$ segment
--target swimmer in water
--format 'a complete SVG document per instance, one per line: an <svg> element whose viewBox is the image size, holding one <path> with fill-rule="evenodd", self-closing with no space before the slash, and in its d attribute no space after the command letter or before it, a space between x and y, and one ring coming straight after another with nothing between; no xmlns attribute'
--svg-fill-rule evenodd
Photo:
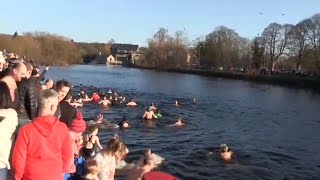
<svg viewBox="0 0 320 180"><path fill-rule="evenodd" d="M157 108L155 107L154 103L151 103L149 107L150 111L156 111Z"/></svg>
<svg viewBox="0 0 320 180"><path fill-rule="evenodd" d="M100 98L96 91L93 91L92 98L91 96L91 101L98 102Z"/></svg>
<svg viewBox="0 0 320 180"><path fill-rule="evenodd" d="M80 91L83 91L84 87L83 88L83 84L81 84L79 85Z"/></svg>
<svg viewBox="0 0 320 180"><path fill-rule="evenodd" d="M119 128L125 129L131 127L129 122L127 118L125 117L123 117L122 121L121 121L117 124L121 127Z"/></svg>
<svg viewBox="0 0 320 180"><path fill-rule="evenodd" d="M141 164L134 167L129 171L126 177L126 180L141 180L143 175L148 172L149 172L155 167L155 163L154 159L150 158L144 158Z"/></svg>
<svg viewBox="0 0 320 180"><path fill-rule="evenodd" d="M100 100L99 104L105 107L111 104L111 103L107 98L105 95L102 100Z"/></svg>
<svg viewBox="0 0 320 180"><path fill-rule="evenodd" d="M138 160L137 164L138 166L142 165L144 159L152 159L154 161L155 165L156 166L160 165L165 159L158 155L154 153L153 153L151 149L146 149L143 156Z"/></svg>
<svg viewBox="0 0 320 180"><path fill-rule="evenodd" d="M179 117L176 121L176 123L171 125L168 126L183 126L184 124L182 121L182 117Z"/></svg>
<svg viewBox="0 0 320 180"><path fill-rule="evenodd" d="M176 105L177 107L181 105L180 104L176 99L175 103L175 107Z"/></svg>
<svg viewBox="0 0 320 180"><path fill-rule="evenodd" d="M156 116L159 118L163 117L162 116L160 109L159 111L158 109Z"/></svg>
<svg viewBox="0 0 320 180"><path fill-rule="evenodd" d="M146 110L143 116L144 119L149 120L154 119L152 118L158 119L158 118L152 110L152 109L153 108L149 107L147 112Z"/></svg>
<svg viewBox="0 0 320 180"><path fill-rule="evenodd" d="M220 154L221 158L228 161L229 160L231 160L233 152L230 150L226 144L221 144L220 149Z"/></svg>
<svg viewBox="0 0 320 180"><path fill-rule="evenodd" d="M99 114L96 119L96 124L102 124L103 122L103 115L101 114Z"/></svg>
<svg viewBox="0 0 320 180"><path fill-rule="evenodd" d="M127 103L127 106L137 106L137 103L132 100L134 99L131 99L130 102Z"/></svg>
<svg viewBox="0 0 320 180"><path fill-rule="evenodd" d="M74 102L70 102L70 105L74 106L75 108L80 107L84 106L83 105L82 101L80 104L77 100L72 101Z"/></svg>
<svg viewBox="0 0 320 180"><path fill-rule="evenodd" d="M126 98L123 96L124 97L120 96L122 97L120 103L123 104L121 103L125 102Z"/></svg>

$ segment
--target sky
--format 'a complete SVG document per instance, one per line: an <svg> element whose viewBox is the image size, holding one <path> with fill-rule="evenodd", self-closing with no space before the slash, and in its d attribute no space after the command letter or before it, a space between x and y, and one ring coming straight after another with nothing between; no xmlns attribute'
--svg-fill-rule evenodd
<svg viewBox="0 0 320 180"><path fill-rule="evenodd" d="M204 37L211 32L218 26L223 25L236 31L239 35L250 39L262 33L263 29L273 22L295 24L302 20L320 12L320 0L156 0L58 0L5 0L1 2L0 29L0 33L13 34L16 30L19 34L26 32L43 31L61 35L73 39L78 42L108 42L112 37L118 43L126 43L139 44L141 47L147 45L147 39L152 37L155 32L161 27L168 29L169 33L173 35L177 30L185 30L189 40L191 41L198 37Z"/></svg>

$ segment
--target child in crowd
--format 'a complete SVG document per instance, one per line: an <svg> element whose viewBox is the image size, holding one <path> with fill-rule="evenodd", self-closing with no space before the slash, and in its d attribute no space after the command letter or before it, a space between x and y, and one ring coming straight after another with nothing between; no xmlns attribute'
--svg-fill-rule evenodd
<svg viewBox="0 0 320 180"><path fill-rule="evenodd" d="M116 159L121 159L121 148L122 150L125 146L126 148L125 144L118 140L120 139L115 137L108 140L106 148L102 150L98 153L96 155L94 158L94 160L96 160L100 167L100 172L98 176L100 179L101 180L114 180L115 171L116 167Z"/></svg>
<svg viewBox="0 0 320 180"><path fill-rule="evenodd" d="M85 164L85 173L82 179L85 180L99 180L98 175L100 172L100 167L98 163L96 162L98 161L92 160L87 160Z"/></svg>
<svg viewBox="0 0 320 180"><path fill-rule="evenodd" d="M86 135L84 142L85 142L85 146L83 147L82 152L85 158L87 158L93 155L95 150L95 146L96 144L98 148L103 149L103 148L100 143L99 138L97 135L98 133L98 126L94 124L93 124L89 126L89 135Z"/></svg>
<svg viewBox="0 0 320 180"><path fill-rule="evenodd" d="M79 155L79 151L81 148L83 143L83 139L82 134L86 129L86 124L84 120L83 119L82 114L81 112L77 112L75 118L76 119L73 119L69 128L69 132L72 140L73 145L72 145L75 157Z"/></svg>
<svg viewBox="0 0 320 180"><path fill-rule="evenodd" d="M220 155L222 159L227 160L231 160L233 152L230 150L226 144L221 144L220 149Z"/></svg>
<svg viewBox="0 0 320 180"><path fill-rule="evenodd" d="M77 111L75 119L72 120L69 128L69 132L72 142L72 148L75 161L76 162L80 161L77 159L80 158L82 157L79 157L79 152L82 147L83 141L82 133L86 130L86 124L84 120L83 121L82 113ZM64 176L64 179L66 179L72 174L77 174L82 175L80 174L84 172L80 172L81 170L76 168L79 167L80 164L74 164L67 172Z"/></svg>
<svg viewBox="0 0 320 180"><path fill-rule="evenodd" d="M116 168L117 170L122 169L124 169L128 167L130 168L130 164L129 163L129 167L126 161L124 160L126 156L129 152L129 149L125 146L121 146L121 149L120 149L118 157L116 157ZM118 141L121 141L119 136L116 134L115 133L114 138L118 139Z"/></svg>

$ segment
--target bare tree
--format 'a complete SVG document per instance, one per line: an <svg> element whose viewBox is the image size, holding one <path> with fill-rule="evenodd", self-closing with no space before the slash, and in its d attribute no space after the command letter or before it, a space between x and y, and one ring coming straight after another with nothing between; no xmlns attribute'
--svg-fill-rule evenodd
<svg viewBox="0 0 320 180"><path fill-rule="evenodd" d="M309 40L312 47L313 54L318 66L319 66L320 62L319 63L320 59L320 14L316 14L312 16L312 17L305 20L304 21L305 25L306 25L308 30L306 34L308 39Z"/></svg>
<svg viewBox="0 0 320 180"><path fill-rule="evenodd" d="M208 41L212 41L211 47L215 48L211 50L215 51L216 52L211 55L215 55L217 60L218 60L218 63L213 63L215 64L219 64L219 66L225 66L229 67L233 66L235 61L236 61L238 53L239 43L240 38L238 34L235 31L224 26L218 26L213 32L206 36Z"/></svg>
<svg viewBox="0 0 320 180"><path fill-rule="evenodd" d="M269 56L270 60L270 70L274 72L275 65L276 63L279 59L284 53L287 47L289 36L290 33L293 26L294 25L285 24L287 25L281 25L277 23L270 23L264 30L262 34L263 39L264 38L266 45L265 44L267 55Z"/></svg>
<svg viewBox="0 0 320 180"><path fill-rule="evenodd" d="M251 46L253 54L252 55L252 60L251 65L253 73L254 74L259 70L262 64L264 54L265 50L265 44L262 37L255 37L253 41L252 48Z"/></svg>
<svg viewBox="0 0 320 180"><path fill-rule="evenodd" d="M163 45L166 41L168 38L168 30L164 28L159 28L159 29L153 36L154 40L160 45Z"/></svg>
<svg viewBox="0 0 320 180"><path fill-rule="evenodd" d="M299 71L301 70L301 65L304 57L308 49L308 39L307 35L308 31L307 22L305 19L294 26L290 35L289 46L291 56L293 56L295 60L296 64L296 70Z"/></svg>
<svg viewBox="0 0 320 180"><path fill-rule="evenodd" d="M176 47L177 46L187 46L188 44L188 40L185 30L180 30L176 31L176 32L174 36L175 40Z"/></svg>

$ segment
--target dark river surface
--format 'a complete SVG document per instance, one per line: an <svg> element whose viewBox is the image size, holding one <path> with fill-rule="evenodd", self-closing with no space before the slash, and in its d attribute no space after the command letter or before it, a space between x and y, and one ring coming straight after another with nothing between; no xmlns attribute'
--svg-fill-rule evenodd
<svg viewBox="0 0 320 180"><path fill-rule="evenodd" d="M86 119L92 119L99 113L103 114L105 118L115 123L121 120L122 116L127 116L134 126L130 129L125 131L117 130L100 130L99 135L103 143L115 133L119 134L129 148L130 152L125 160L131 162L141 155L146 148L150 148L157 154L165 158L165 163L158 169L172 174L183 180L242 179L282 179L286 176L291 176L297 179L320 179L320 96L304 90L261 84L236 80L231 80L193 75L124 68L120 67L92 66L79 65L68 67L51 67L47 77L57 80L64 78L72 82L74 86L73 90L75 94L79 89L78 85L81 83L88 86L92 85L107 92L109 87L124 95L127 99L134 98L139 105L135 109L123 106L113 106L105 111L96 104L86 104L80 110ZM164 117L149 126L141 120L145 107L153 101L162 112ZM209 151L219 147L221 143L226 143L235 152L235 156L231 162L225 162L220 159L218 154L208 155ZM177 128L169 127L181 115L186 123L185 127ZM173 104L177 98L182 105L176 108ZM192 104L194 98L196 98L196 104Z"/></svg>

